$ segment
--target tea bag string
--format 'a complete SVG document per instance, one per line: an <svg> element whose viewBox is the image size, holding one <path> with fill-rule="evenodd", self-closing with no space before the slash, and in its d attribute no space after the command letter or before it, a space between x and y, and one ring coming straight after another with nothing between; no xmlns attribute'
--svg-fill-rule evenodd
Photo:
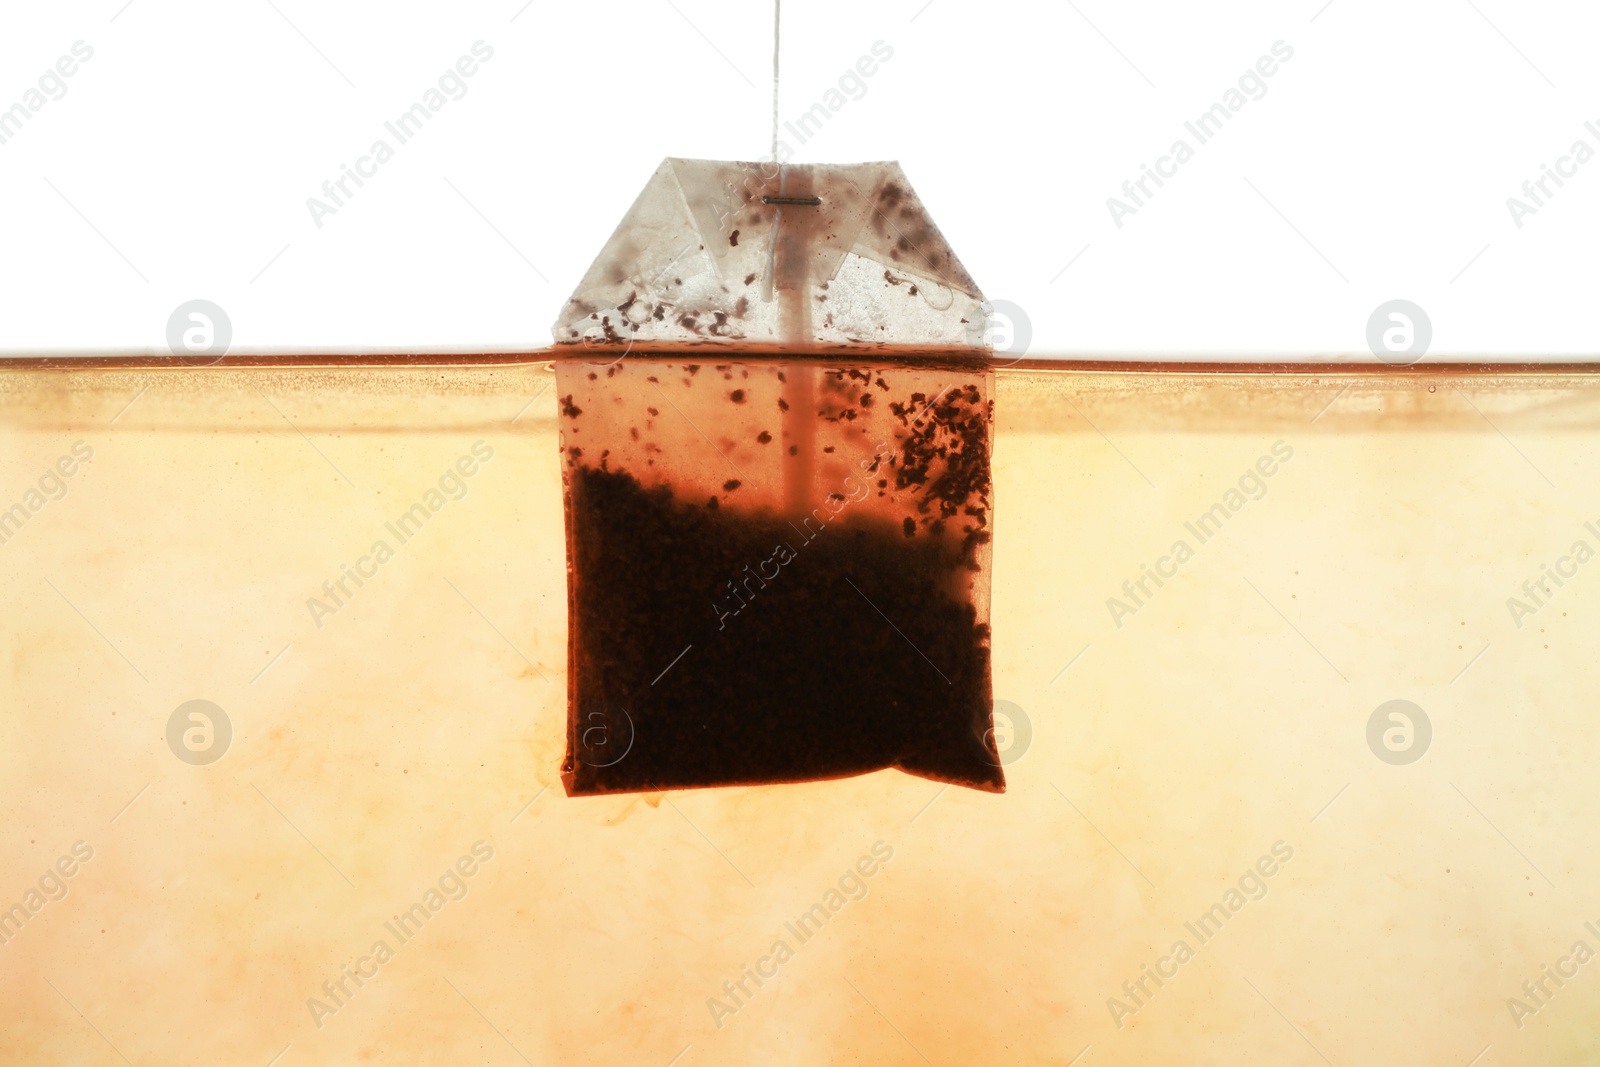
<svg viewBox="0 0 1600 1067"><path fill-rule="evenodd" d="M781 0L774 0L774 29L773 74L772 128L771 157L773 161L777 160L778 133L779 127L779 73L781 14Z"/></svg>
<svg viewBox="0 0 1600 1067"><path fill-rule="evenodd" d="M779 91L781 32L781 0L774 0L773 98L772 111L772 134L770 162L778 163ZM762 286L763 299L769 301L774 298L774 282L778 237L782 221L782 208L778 207L774 214L774 228L768 245L767 266ZM785 168L779 163L780 195L786 182ZM770 202L770 198L764 198L764 202Z"/></svg>

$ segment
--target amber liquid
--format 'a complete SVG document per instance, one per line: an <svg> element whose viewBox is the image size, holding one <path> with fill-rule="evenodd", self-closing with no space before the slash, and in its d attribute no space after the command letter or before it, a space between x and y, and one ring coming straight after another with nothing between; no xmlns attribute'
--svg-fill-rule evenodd
<svg viewBox="0 0 1600 1067"><path fill-rule="evenodd" d="M0 366L0 535L3 847L0 916L0 1062L338 1064L365 1062L1039 1064L1420 1062L1562 1064L1591 1062L1600 985L1573 946L1600 948L1600 874L1589 854L1597 819L1594 643L1600 634L1600 377L1591 368L1022 366L997 372L991 657L1007 792L948 788L892 770L826 782L568 799L558 780L567 737L567 579L551 353L490 358L231 361L207 368L116 362ZM206 765L168 731L176 708L198 698L220 707L232 729L224 756ZM1374 715L1395 699L1423 712L1404 721Z"/></svg>

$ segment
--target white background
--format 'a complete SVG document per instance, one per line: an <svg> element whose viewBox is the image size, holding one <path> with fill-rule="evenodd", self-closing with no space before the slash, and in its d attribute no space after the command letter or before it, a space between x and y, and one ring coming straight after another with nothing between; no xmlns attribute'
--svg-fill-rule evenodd
<svg viewBox="0 0 1600 1067"><path fill-rule="evenodd" d="M1592 312L1600 159L1587 164L1518 228L1505 201L1582 138L1599 151L1600 97L1592 54L1599 19L1588 5L1475 0L1237 3L786 0L781 114L795 120L881 39L894 55L794 158L797 162L898 159L984 293L1027 309L1034 355L1366 355L1365 322L1378 303L1401 297L1422 305L1434 324L1430 357L1574 357L1600 350ZM182 301L209 298L232 318L233 350L524 349L545 346L556 311L663 156L758 159L770 148L771 7L710 0L314 4L301 0L97 0L93 3L8 5L0 17L0 109L16 102L79 39L95 54L0 152L0 350L12 353L166 350L166 320ZM1116 227L1105 203L1184 131L1279 39L1294 57L1145 207ZM376 139L480 38L495 52L453 100L319 230L305 203Z"/></svg>

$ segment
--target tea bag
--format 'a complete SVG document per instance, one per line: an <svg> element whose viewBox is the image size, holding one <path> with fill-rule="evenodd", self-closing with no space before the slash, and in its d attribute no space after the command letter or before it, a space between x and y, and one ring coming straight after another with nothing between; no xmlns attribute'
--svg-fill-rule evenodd
<svg viewBox="0 0 1600 1067"><path fill-rule="evenodd" d="M569 560L569 724L563 779L569 795L834 778L889 768L996 792L1005 786L992 734L988 614L991 519L992 375L983 345L982 298L894 163L797 167L667 159L579 285L553 332L573 356L557 363Z"/></svg>

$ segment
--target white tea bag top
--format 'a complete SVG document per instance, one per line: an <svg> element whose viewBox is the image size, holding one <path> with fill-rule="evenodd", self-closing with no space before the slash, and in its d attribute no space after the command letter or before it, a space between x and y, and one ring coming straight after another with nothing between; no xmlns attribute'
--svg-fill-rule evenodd
<svg viewBox="0 0 1600 1067"><path fill-rule="evenodd" d="M740 342L750 344L877 344L984 347L983 296L932 221L896 161L838 165L795 165L668 158L664 160L587 272L552 329L556 343L624 346L636 342Z"/></svg>

